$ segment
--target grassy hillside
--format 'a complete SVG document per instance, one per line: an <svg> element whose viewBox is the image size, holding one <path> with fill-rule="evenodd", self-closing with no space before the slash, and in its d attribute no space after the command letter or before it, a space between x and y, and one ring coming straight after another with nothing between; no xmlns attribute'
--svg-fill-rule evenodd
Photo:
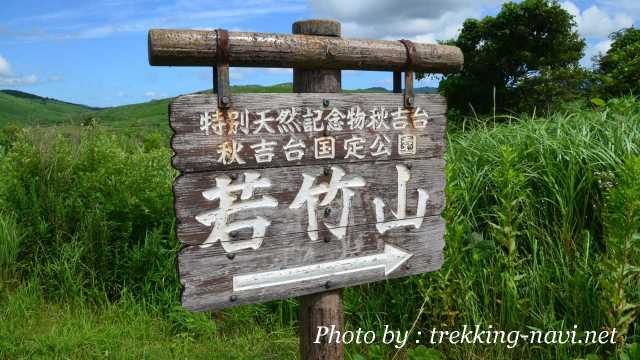
<svg viewBox="0 0 640 360"><path fill-rule="evenodd" d="M159 128L163 127L168 129L168 105L173 98L156 100L143 103L127 105L109 108L85 115L84 122L94 119L101 125L105 126L122 127L146 127Z"/></svg>
<svg viewBox="0 0 640 360"><path fill-rule="evenodd" d="M168 130L168 105L174 98L167 98L143 103L114 107L101 110L86 115L95 119L100 125L118 127L136 128L139 127L150 127ZM270 86L250 85L232 86L232 92L237 93L283 93L292 92L292 87L290 83L284 83Z"/></svg>
<svg viewBox="0 0 640 360"><path fill-rule="evenodd" d="M48 125L65 123L74 125L92 122L96 122L101 125L119 128L155 128L168 130L167 123L168 116L167 111L169 102L174 98L161 99L142 103L99 109L64 102L17 91L5 90L0 92L0 127L12 124L18 126ZM248 85L232 86L232 93L292 93L292 83L283 83L270 86ZM345 93L362 93L367 92L374 93L389 92L383 87L373 87L364 89L344 90ZM436 88L424 87L415 89L417 93L424 93L435 92Z"/></svg>
<svg viewBox="0 0 640 360"><path fill-rule="evenodd" d="M143 103L121 106L105 109L87 115L96 119L99 124L106 126L135 128L140 127L149 127L168 130L168 105L174 98L156 100ZM292 83L283 83L270 86L248 85L232 86L232 93L292 93ZM386 92L385 88L370 88L368 89L346 90L344 92Z"/></svg>
<svg viewBox="0 0 640 360"><path fill-rule="evenodd" d="M9 90L0 90L0 127L13 125L20 126L30 126L42 124L54 124L72 121L77 118L80 114L90 113L96 110L87 106L69 103L22 92Z"/></svg>

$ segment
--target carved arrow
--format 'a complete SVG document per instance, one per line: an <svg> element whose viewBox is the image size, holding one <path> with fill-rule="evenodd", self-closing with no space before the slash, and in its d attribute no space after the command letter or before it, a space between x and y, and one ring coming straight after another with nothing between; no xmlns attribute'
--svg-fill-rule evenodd
<svg viewBox="0 0 640 360"><path fill-rule="evenodd" d="M233 277L233 292L259 289L269 287L279 286L326 277L341 275L369 270L378 269L383 270L386 277L393 272L413 255L397 247L385 243L383 252L376 254L367 256L351 258L303 266L287 269L239 275Z"/></svg>

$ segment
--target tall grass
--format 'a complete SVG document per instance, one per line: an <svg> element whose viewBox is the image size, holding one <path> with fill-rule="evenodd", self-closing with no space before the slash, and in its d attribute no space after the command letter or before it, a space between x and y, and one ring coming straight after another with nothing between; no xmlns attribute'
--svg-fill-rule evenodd
<svg viewBox="0 0 640 360"><path fill-rule="evenodd" d="M510 124L494 125L493 120L450 134L447 156L446 262L439 272L345 289L346 328L382 329L385 324L400 329L409 329L414 322L423 334L432 329L459 329L465 324L509 330L564 330L577 325L580 330L624 329L618 347L586 345L520 346L514 349L484 345L437 345L434 349L452 358L568 358L629 352L629 344L640 342L637 306L640 301L640 284L637 276L640 226L631 199L639 199L640 104L632 98L611 100L602 110L578 109L544 118L511 118ZM238 308L211 315L188 314L179 307L179 286L175 271L175 254L179 246L174 235L171 184L176 173L170 169L166 135L156 133L125 135L103 130L98 126L78 130L42 129L23 132L7 146L0 167L0 246L3 266L23 282L3 302L8 303L34 292L44 298L38 306L77 304L86 310L83 316L119 305L124 320L131 305L167 326L170 334L202 341L217 341L205 334L215 333L231 342L230 336L244 336L243 328L270 329L288 344L282 349L293 349L288 342L297 318L297 302L290 300ZM396 351L393 347L348 345L348 358L388 358ZM418 348L402 355L417 358L427 350ZM64 310L61 317L72 323L76 312ZM15 354L24 354L26 347L15 347ZM418 317L419 308L426 302L423 313ZM20 321L22 327L34 326Z"/></svg>
<svg viewBox="0 0 640 360"><path fill-rule="evenodd" d="M170 153L162 147L148 148L143 141L89 129L73 136L48 130L26 133L17 141L2 160L0 167L3 180L0 184L0 207L9 211L25 232L19 251L19 258L26 272L37 277L48 295L54 298L77 296L100 297L92 291L116 301L121 290L127 288L137 294L151 295L157 292L176 291L177 285L172 261L178 245L173 235L172 197L170 184L175 174L168 165Z"/></svg>
<svg viewBox="0 0 640 360"><path fill-rule="evenodd" d="M0 289L5 287L15 276L16 267L18 262L18 253L21 245L22 235L13 216L0 212Z"/></svg>
<svg viewBox="0 0 640 360"><path fill-rule="evenodd" d="M427 312L419 319L419 328L423 334L433 328L460 329L463 324L512 330L534 329L555 330L570 329L574 324L583 330L612 328L611 312L640 300L640 283L637 278L627 278L624 295L614 287L605 285L603 276L612 272L602 267L612 256L611 238L618 236L609 231L611 219L629 213L624 201L608 201L609 192L640 181L633 157L640 155L640 105L632 98L611 101L607 108L598 111L578 110L545 118L513 118L510 125L477 124L476 128L450 135L447 157L447 241L444 266L440 271L426 275L349 289L347 301L352 325L380 328L385 323L407 330L425 298L428 302ZM522 346L512 350L482 345L457 346L443 345L439 349L456 358L488 357L493 358L570 358L592 353L607 354L615 349L595 346ZM640 341L637 312L628 312L627 343ZM630 234L640 234L640 224L631 222L626 228ZM624 189L627 201L634 199L631 190ZM619 267L621 262L615 259L609 269ZM613 305L607 299L617 299ZM637 266L638 256L632 262ZM637 242L632 247L640 248Z"/></svg>

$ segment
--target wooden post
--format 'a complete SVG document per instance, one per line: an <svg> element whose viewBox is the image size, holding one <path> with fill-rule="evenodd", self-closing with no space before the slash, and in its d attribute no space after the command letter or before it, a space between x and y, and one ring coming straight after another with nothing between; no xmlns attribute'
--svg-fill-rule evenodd
<svg viewBox="0 0 640 360"><path fill-rule="evenodd" d="M314 343L319 326L333 327L337 331L342 331L343 321L342 289L336 289L300 297L299 316L299 329L301 360L344 360L343 343L329 342L325 336L318 345ZM294 92L308 93L313 92L341 92L341 70L310 70L293 68L293 88ZM292 29L295 34L341 37L340 22L328 20L308 20L295 22Z"/></svg>

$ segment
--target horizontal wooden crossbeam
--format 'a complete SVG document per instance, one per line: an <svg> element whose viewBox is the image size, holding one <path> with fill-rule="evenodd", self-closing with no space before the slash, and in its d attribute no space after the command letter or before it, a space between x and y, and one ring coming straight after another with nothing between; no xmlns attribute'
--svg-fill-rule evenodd
<svg viewBox="0 0 640 360"><path fill-rule="evenodd" d="M229 31L229 65L240 67L259 67L313 69L398 71L405 70L407 63L407 49L400 41L353 39L325 36L294 35L252 32L235 32ZM161 66L216 66L216 32L203 30L186 30L152 29L148 35L149 64ZM449 73L461 70L463 63L463 55L458 47L444 45L415 43L416 55L413 70L418 72L435 73Z"/></svg>

